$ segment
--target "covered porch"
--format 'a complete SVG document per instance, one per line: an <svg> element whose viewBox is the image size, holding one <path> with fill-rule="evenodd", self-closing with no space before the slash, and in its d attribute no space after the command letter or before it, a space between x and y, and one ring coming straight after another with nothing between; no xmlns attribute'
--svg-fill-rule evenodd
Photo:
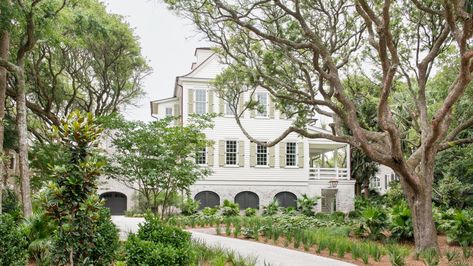
<svg viewBox="0 0 473 266"><path fill-rule="evenodd" d="M318 143L309 143L309 179L326 179L330 180L334 179L339 180L350 180L350 159L349 146L348 144L332 142L334 143L326 143L322 144Z"/></svg>

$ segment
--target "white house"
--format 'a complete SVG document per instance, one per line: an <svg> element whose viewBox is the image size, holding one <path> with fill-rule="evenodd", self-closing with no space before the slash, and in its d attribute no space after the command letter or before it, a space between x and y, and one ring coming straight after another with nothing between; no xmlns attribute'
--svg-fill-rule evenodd
<svg viewBox="0 0 473 266"><path fill-rule="evenodd" d="M389 189L391 181L399 181L400 179L399 175L396 174L390 167L380 164L379 169L377 173L374 177L371 178L369 187L377 191L382 195L386 193Z"/></svg>
<svg viewBox="0 0 473 266"><path fill-rule="evenodd" d="M205 132L208 138L214 141L214 145L200 151L196 159L198 163L212 168L213 174L191 186L192 197L201 202L201 207L219 205L226 199L237 202L242 209L250 207L259 208L276 199L284 206L295 206L295 200L303 194L322 197L317 207L320 212L342 211L347 212L354 208L354 182L350 177L348 145L323 139L307 139L292 133L276 146L268 148L249 141L241 131L225 101L220 99L210 83L224 68L219 59L209 48L199 48L195 50L196 62L192 64L190 72L176 78L173 97L151 102L151 115L158 119L168 116L181 116L179 123L186 124L189 114L218 113L222 115L214 119L214 128ZM254 138L263 141L269 141L275 138L291 125L292 121L283 118L275 108L268 91L261 89L256 92L259 102L264 106L263 110L245 111L241 120L243 125ZM328 117L319 117L318 122L310 130L331 133L325 129ZM248 101L249 95L245 95L243 102Z"/></svg>

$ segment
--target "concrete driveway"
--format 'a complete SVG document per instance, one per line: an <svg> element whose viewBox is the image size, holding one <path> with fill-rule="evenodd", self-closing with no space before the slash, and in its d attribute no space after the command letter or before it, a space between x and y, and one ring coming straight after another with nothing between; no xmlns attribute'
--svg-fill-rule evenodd
<svg viewBox="0 0 473 266"><path fill-rule="evenodd" d="M202 242L211 247L218 247L233 251L244 257L251 258L256 258L258 266L270 265L273 266L316 266L320 265L333 266L353 266L354 264L344 262L303 252L261 243L226 237L213 235L208 233L209 230L191 229L192 238ZM120 231L120 239L125 240L128 234L137 232L139 223L143 222L145 218L135 218L120 216L112 216L112 221L116 224Z"/></svg>

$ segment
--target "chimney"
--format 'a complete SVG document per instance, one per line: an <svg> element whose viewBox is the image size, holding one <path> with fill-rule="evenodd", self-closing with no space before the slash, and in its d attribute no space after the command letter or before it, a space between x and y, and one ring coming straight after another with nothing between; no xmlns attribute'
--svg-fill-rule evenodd
<svg viewBox="0 0 473 266"><path fill-rule="evenodd" d="M202 47L204 48L196 48L195 53L196 61L195 66L193 64L193 68L196 66L200 65L200 64L208 58L214 53L211 49L207 47Z"/></svg>

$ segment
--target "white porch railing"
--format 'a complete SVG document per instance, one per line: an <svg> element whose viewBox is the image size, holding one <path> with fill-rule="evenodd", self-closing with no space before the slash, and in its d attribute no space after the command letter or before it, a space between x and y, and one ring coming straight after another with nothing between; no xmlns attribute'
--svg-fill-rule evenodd
<svg viewBox="0 0 473 266"><path fill-rule="evenodd" d="M349 179L348 170L347 168L309 168L309 176L310 178L321 179Z"/></svg>

